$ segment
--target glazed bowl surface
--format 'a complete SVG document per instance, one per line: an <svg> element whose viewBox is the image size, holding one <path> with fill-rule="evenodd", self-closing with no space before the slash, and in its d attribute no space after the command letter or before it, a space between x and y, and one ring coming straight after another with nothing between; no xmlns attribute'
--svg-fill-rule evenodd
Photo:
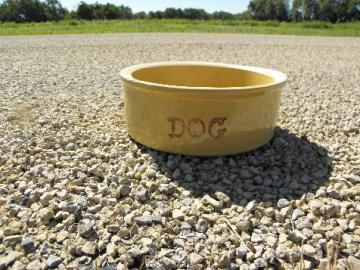
<svg viewBox="0 0 360 270"><path fill-rule="evenodd" d="M123 82L124 90L125 112L128 134L139 143L151 148L171 153L198 156L212 156L236 154L254 149L267 143L273 136L280 105L281 92L286 80L286 75L278 71L264 68L205 62L160 62L158 63L142 64L128 67L122 70L120 75Z"/></svg>

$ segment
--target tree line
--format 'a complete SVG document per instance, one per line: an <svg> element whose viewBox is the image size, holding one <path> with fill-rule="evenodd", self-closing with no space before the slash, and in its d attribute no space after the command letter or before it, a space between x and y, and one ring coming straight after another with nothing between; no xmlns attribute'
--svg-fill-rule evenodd
<svg viewBox="0 0 360 270"><path fill-rule="evenodd" d="M37 22L44 21L56 21L64 19L67 16L68 12L60 3L58 0L47 0L43 1L35 0L5 0L0 6L0 21L28 22L31 21Z"/></svg>
<svg viewBox="0 0 360 270"><path fill-rule="evenodd" d="M346 22L360 19L360 0L295 0L291 1L287 0L251 0L248 9L249 15L252 19L263 20L295 21L315 21L317 20L333 22Z"/></svg>
<svg viewBox="0 0 360 270"><path fill-rule="evenodd" d="M207 20L211 19L220 20L246 19L265 20L292 21L308 21L319 20L333 22L344 22L360 20L360 0L251 0L247 9L244 13L235 14L223 11L218 11L209 13L202 9L190 8L181 9L179 8L168 8L162 11L139 12L135 13L128 7L122 5L118 6L109 3L105 4L89 4L82 2L78 5L77 9L73 11L69 11L63 7L58 0L5 0L0 6L0 21L28 22L55 21L66 19L100 20L125 19L174 19Z"/></svg>

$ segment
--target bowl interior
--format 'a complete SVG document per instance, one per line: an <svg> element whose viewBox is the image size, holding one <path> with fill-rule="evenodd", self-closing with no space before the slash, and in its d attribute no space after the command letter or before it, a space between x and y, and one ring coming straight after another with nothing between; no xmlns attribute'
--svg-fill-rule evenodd
<svg viewBox="0 0 360 270"><path fill-rule="evenodd" d="M158 66L146 67L136 70L132 74L133 78L137 80L159 84L176 86L195 87L212 87L216 88L239 87L247 87L272 84L275 80L270 76L256 72L238 68L196 65L169 65L167 66Z"/></svg>

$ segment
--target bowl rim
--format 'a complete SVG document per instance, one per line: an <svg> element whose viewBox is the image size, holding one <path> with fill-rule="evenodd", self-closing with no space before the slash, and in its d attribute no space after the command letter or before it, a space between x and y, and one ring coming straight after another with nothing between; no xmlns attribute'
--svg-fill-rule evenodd
<svg viewBox="0 0 360 270"><path fill-rule="evenodd" d="M139 64L127 67L121 70L120 75L121 79L125 82L138 87L148 89L146 88L153 89L174 92L208 92L215 93L234 92L249 92L271 90L281 88L287 82L287 76L282 72L272 69L252 66L248 66L233 64L228 64L216 62L192 61L168 61L166 62L159 62ZM239 87L201 87L185 86L161 84L137 79L131 75L136 71L144 68L159 67L163 66L202 66L219 67L237 69L258 73L273 78L273 83Z"/></svg>

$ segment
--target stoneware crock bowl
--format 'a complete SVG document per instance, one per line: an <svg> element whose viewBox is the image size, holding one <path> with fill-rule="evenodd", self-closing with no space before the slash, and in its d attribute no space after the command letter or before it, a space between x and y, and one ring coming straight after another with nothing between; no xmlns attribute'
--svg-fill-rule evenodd
<svg viewBox="0 0 360 270"><path fill-rule="evenodd" d="M128 133L136 141L150 148L172 153L199 156L212 156L236 154L254 149L267 143L272 138L278 116L281 92L286 80L286 75L278 71L256 67L203 62L163 62L131 66L121 70L121 77L124 87L125 111Z"/></svg>

